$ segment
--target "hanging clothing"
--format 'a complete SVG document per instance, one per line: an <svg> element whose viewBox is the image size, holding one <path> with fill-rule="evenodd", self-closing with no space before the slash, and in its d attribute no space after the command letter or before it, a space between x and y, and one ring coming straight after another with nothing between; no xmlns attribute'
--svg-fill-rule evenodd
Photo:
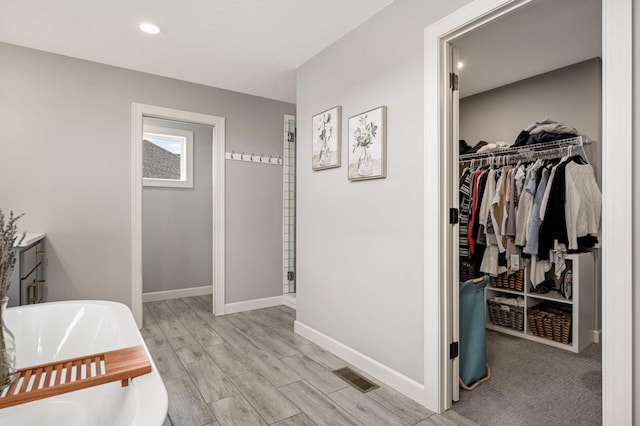
<svg viewBox="0 0 640 426"><path fill-rule="evenodd" d="M600 226L601 208L601 193L597 185L591 164L578 164L574 162L570 162L565 169L565 218L567 226L567 233L569 241L568 250L579 250L578 237L584 237L588 236L597 237Z"/></svg>
<svg viewBox="0 0 640 426"><path fill-rule="evenodd" d="M567 231L565 213L565 199L566 195L565 186L565 168L568 163L565 161L557 165L547 202L547 208L544 213L543 219L540 230L538 252L540 258L544 260L549 259L549 251L553 249L555 240L559 244L568 245Z"/></svg>
<svg viewBox="0 0 640 426"><path fill-rule="evenodd" d="M478 200L477 209L476 207L475 215L472 232L472 237L477 243L486 245L486 243L483 232L481 232L480 211L481 213L481 202L483 198L486 187L487 181L488 171L483 170L480 176L478 183L478 190L477 194Z"/></svg>
<svg viewBox="0 0 640 426"><path fill-rule="evenodd" d="M542 170L542 177L535 194L532 211L530 216L529 225L529 238L526 245L522 251L528 254L535 254L537 257L538 251L539 231L542 221L540 217L540 210L550 172L548 168L544 167Z"/></svg>
<svg viewBox="0 0 640 426"><path fill-rule="evenodd" d="M529 185L529 182L532 176L533 165L526 169L520 200L516 214L516 228L515 245L522 247L526 244L527 221L530 214L533 201L533 195L530 191L526 189Z"/></svg>
<svg viewBox="0 0 640 426"><path fill-rule="evenodd" d="M468 229L468 211L470 199L469 177L472 171L468 168L465 168L459 180L460 183L459 188L459 204L460 208L459 221L459 257L469 258L469 245L467 233Z"/></svg>
<svg viewBox="0 0 640 426"><path fill-rule="evenodd" d="M493 226L501 253L505 252L506 240L504 237L505 233L505 224L507 215L506 206L506 191L508 180L508 173L512 168L512 166L504 166L496 186L496 193L493 200L492 212L494 221Z"/></svg>
<svg viewBox="0 0 640 426"><path fill-rule="evenodd" d="M485 233L485 240L487 244L496 244L492 221L490 219L490 210L491 202L495 196L496 184L496 172L494 169L490 169L487 173L486 183L480 210L480 224L484 227Z"/></svg>
<svg viewBox="0 0 640 426"><path fill-rule="evenodd" d="M494 276L507 272L507 267L500 265L499 258L499 250L497 245L490 245L486 247L480 268L481 272Z"/></svg>
<svg viewBox="0 0 640 426"><path fill-rule="evenodd" d="M472 174L471 201L469 213L469 219L467 233L469 245L469 251L471 255L475 253L475 240L472 233L474 223L476 214L475 215L478 202L478 188L479 178L482 173L482 170L478 170Z"/></svg>
<svg viewBox="0 0 640 426"><path fill-rule="evenodd" d="M507 202L508 202L508 214L506 224L506 235L510 237L516 237L516 222L517 220L516 213L519 202L520 193L522 184L518 189L518 179L521 182L524 177L524 166L518 164L514 170L510 174L510 190Z"/></svg>
<svg viewBox="0 0 640 426"><path fill-rule="evenodd" d="M534 289L541 283L545 281L546 277L546 273L551 269L552 263L548 260L542 260L538 259L538 256L534 254L535 255L531 255L529 267L529 271L530 281Z"/></svg>
<svg viewBox="0 0 640 426"><path fill-rule="evenodd" d="M486 167L482 169L464 169L461 175L459 192L460 208L460 253L462 258L473 266L476 275L483 273L494 276L529 266L529 280L534 288L545 280L546 274L553 268L557 277L565 270L565 253L592 247L597 241L601 217L601 193L596 182L592 167L579 156L569 158L537 160L533 163ZM519 137L548 135L557 136L574 129L546 119L522 131Z"/></svg>

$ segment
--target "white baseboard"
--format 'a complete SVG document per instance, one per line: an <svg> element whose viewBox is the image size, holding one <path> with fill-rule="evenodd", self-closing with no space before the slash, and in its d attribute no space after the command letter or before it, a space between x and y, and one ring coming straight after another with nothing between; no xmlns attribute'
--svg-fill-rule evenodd
<svg viewBox="0 0 640 426"><path fill-rule="evenodd" d="M283 304L283 296L276 296L274 297L264 298L260 299L256 299L245 301L225 304L224 310L224 314L228 314L264 308L281 305Z"/></svg>
<svg viewBox="0 0 640 426"><path fill-rule="evenodd" d="M212 286L204 286L200 287L196 287L181 289L163 291L144 293L142 295L142 302L149 302L166 300L179 298L206 295L212 294L213 292Z"/></svg>
<svg viewBox="0 0 640 426"><path fill-rule="evenodd" d="M602 330L593 330L593 340L591 340L595 343L601 343L601 338Z"/></svg>
<svg viewBox="0 0 640 426"><path fill-rule="evenodd" d="M341 358L357 368L368 374L422 405L426 403L426 397L425 386L377 361L334 339L298 321L294 321L294 331L298 334L306 338L326 350Z"/></svg>
<svg viewBox="0 0 640 426"><path fill-rule="evenodd" d="M283 297L283 304L295 310L296 310L296 297L289 294L284 294Z"/></svg>

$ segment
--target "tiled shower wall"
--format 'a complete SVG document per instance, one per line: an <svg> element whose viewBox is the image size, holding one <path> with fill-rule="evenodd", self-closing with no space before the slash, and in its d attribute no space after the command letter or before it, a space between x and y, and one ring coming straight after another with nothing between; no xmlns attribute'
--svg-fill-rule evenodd
<svg viewBox="0 0 640 426"><path fill-rule="evenodd" d="M291 116L285 116L284 129L283 184L283 252L283 294L296 293L295 282L295 195L296 147L295 143L296 139L296 133L295 118Z"/></svg>

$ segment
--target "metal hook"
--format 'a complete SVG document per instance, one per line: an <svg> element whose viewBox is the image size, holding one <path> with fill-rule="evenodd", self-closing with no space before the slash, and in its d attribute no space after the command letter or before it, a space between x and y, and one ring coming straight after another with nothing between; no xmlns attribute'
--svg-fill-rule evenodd
<svg viewBox="0 0 640 426"><path fill-rule="evenodd" d="M261 152L260 157L260 162L263 162L263 155Z"/></svg>
<svg viewBox="0 0 640 426"><path fill-rule="evenodd" d="M234 158L234 152L232 149L231 156L232 161Z"/></svg>
<svg viewBox="0 0 640 426"><path fill-rule="evenodd" d="M241 155L241 160L244 160L244 154L245 156L244 150Z"/></svg>

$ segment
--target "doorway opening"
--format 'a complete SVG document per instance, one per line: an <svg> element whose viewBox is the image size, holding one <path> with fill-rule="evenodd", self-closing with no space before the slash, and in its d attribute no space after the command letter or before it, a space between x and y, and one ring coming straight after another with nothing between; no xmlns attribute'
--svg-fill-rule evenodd
<svg viewBox="0 0 640 426"><path fill-rule="evenodd" d="M454 226L453 282L463 283L459 293L452 290L454 320L460 318L458 330L452 329L453 340L460 343L460 356L454 360L453 381L461 381L460 387L453 385L453 410L479 423L510 424L514 422L602 424L600 318L600 275L597 266L599 251L592 242L576 243L565 238L572 221L564 221L570 199L587 194L568 183L579 169L593 188L594 206L583 205L580 212L594 216L593 228L581 230L579 235L597 240L600 220L601 184L601 5L600 0L565 0L561 2L544 1L516 11L451 43L453 64L457 77L458 108L454 107L452 138L458 132L457 140L452 140L453 162L451 166L454 195L458 194L460 223ZM499 394L509 395L509 406L501 406ZM486 353L486 362L479 368L472 364ZM468 391L491 371L491 379ZM487 277L484 282L471 285L466 280ZM469 315L484 308L484 314L472 319ZM454 364L459 360L458 375ZM470 183L473 193L467 195Z"/></svg>
<svg viewBox="0 0 640 426"><path fill-rule="evenodd" d="M426 389L426 399L440 411L451 407L454 384L450 354L454 312L453 296L458 290L455 264L454 227L449 224L451 207L457 207L458 188L454 188L452 176L457 173L457 152L458 128L454 123L452 97L448 85L456 80L449 75L455 71L452 61L452 45L488 23L508 19L511 12L540 3L531 1L484 1L480 0L438 22L425 30L425 166L435 157L439 163L439 168L425 167L425 255L427 259L436 259L437 267L425 274L425 383L439 383L435 392ZM602 37L603 41L602 72L602 195L603 205L601 245L602 273L602 331L603 373L602 378L603 418L604 424L629 424L632 417L632 382L628 373L632 367L631 302L631 237L628 231L631 227L631 95L628 90L631 84L631 1L616 2L603 0ZM438 353L434 353L428 345L432 338L440 342Z"/></svg>
<svg viewBox="0 0 640 426"><path fill-rule="evenodd" d="M212 244L213 188L212 171L213 127L176 121L143 117L143 200L142 204L143 270L143 302L148 302L194 296L212 295L213 248Z"/></svg>
<svg viewBox="0 0 640 426"><path fill-rule="evenodd" d="M167 135L175 138L173 145L162 151L158 149L172 141L161 142L162 134L157 127L171 133L170 128L182 127L207 128L212 130L208 134L211 151L211 192L212 208L210 217L212 249L211 272L212 282L209 286L211 290L213 313L224 312L224 294L225 216L224 192L225 184L225 119L221 117L143 104L132 103L132 162L131 169L132 265L132 299L131 308L138 326L142 328L143 320L142 308L143 296L143 190L144 175L143 170L145 138L145 124L156 128L147 128L147 143L155 136L161 135L156 144L148 145L154 153L162 154L164 167L154 171L157 175L153 181L172 180L174 184L189 186L188 137L184 138L185 146L174 145L181 140L181 135ZM186 291L196 292L188 295L197 295L203 292L210 293L206 286L199 286ZM181 298L185 290L176 290ZM165 152L174 149L173 157ZM182 128L182 132L189 134L189 130Z"/></svg>

